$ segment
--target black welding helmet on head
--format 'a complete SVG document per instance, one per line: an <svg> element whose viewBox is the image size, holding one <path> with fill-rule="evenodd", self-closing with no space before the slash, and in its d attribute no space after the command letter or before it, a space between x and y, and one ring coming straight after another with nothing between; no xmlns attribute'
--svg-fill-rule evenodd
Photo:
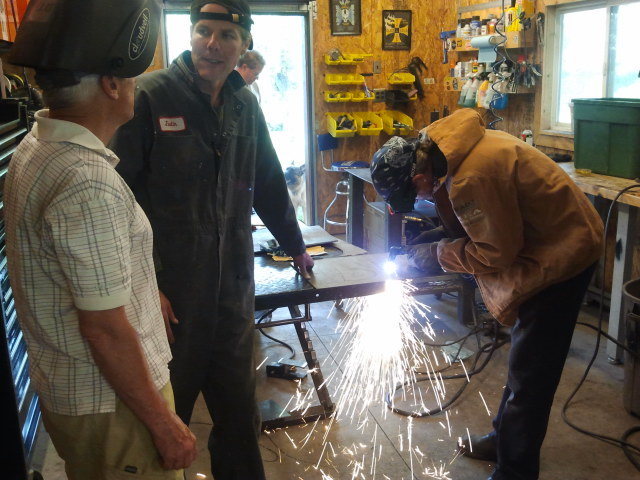
<svg viewBox="0 0 640 480"><path fill-rule="evenodd" d="M123 78L134 77L144 72L151 62L155 51L160 17L160 7L157 0L31 0L21 24L9 56L10 63L34 68L42 78L50 81L53 86L60 87L77 84L83 74L111 75Z"/></svg>
<svg viewBox="0 0 640 480"><path fill-rule="evenodd" d="M406 213L413 211L417 193L412 181L415 170L416 154L418 139L407 140L396 136L386 142L373 156L370 167L372 182L376 190L383 198L394 213Z"/></svg>

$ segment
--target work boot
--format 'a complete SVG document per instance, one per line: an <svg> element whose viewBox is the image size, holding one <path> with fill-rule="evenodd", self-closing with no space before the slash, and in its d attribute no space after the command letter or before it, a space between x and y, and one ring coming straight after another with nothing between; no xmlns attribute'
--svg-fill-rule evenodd
<svg viewBox="0 0 640 480"><path fill-rule="evenodd" d="M495 432L492 432L483 436L471 435L471 445L469 445L469 438L464 438L459 445L460 453L466 457L491 462L497 462L497 441Z"/></svg>

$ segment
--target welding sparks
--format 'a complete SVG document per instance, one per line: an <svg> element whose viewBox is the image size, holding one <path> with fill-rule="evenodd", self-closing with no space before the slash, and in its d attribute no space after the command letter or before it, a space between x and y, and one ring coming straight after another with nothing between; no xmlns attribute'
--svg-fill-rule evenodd
<svg viewBox="0 0 640 480"><path fill-rule="evenodd" d="M342 478L361 479L391 478L378 471L384 443L390 440L379 429L380 424L371 411L372 407L379 407L383 417L388 413L387 405L407 415L419 416L435 410L434 402L440 410L447 394L442 373L433 370L461 366L469 380L464 363L428 346L424 340L434 341L435 334L428 320L430 309L416 300L412 295L416 289L408 282L390 280L380 294L349 300L345 306L345 315L336 331L341 335L329 356L339 365L330 375L326 375L320 387L329 387L335 405L333 413L327 420L309 422L293 437L283 430L284 435L299 455L312 455L306 460L298 459L307 465L305 471L314 471L322 475L323 480ZM425 424L414 423L414 418L408 417L404 432L400 427L394 449L409 456L406 461L411 478L430 478L436 480L451 480L448 468L453 460L432 462L428 457L432 452L430 446L417 445L412 432ZM296 391L282 411L306 412L315 400L315 390L298 382ZM347 446L341 446L333 435L329 440L330 431L344 420L349 421L362 436L363 442L355 441ZM451 438L455 434L449 413L445 410L446 417L436 424ZM320 438L321 451L305 451L313 438ZM417 380L416 374L427 375Z"/></svg>
<svg viewBox="0 0 640 480"><path fill-rule="evenodd" d="M491 413L484 398L484 397L480 391L478 392L481 398L487 412L488 416L491 416Z"/></svg>
<svg viewBox="0 0 640 480"><path fill-rule="evenodd" d="M382 404L385 398L390 398L392 402L397 387L415 382L414 369L431 361L422 339L418 338L417 331L430 339L434 338L433 330L428 322L423 327L416 319L425 318L428 308L410 296L413 287L406 282L392 280L386 282L385 290L380 294L356 299L351 303L348 314L340 328L342 336L337 348L338 353L346 356L343 363L342 375L338 377L336 411L336 415L357 419L366 412L368 408L375 404Z"/></svg>

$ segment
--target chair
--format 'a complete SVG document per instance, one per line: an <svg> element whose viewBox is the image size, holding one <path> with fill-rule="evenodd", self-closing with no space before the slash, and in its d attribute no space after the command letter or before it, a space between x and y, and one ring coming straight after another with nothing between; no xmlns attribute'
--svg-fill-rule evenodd
<svg viewBox="0 0 640 480"><path fill-rule="evenodd" d="M342 177L336 184L334 197L324 212L323 218L324 222L323 227L326 230L327 224L332 225L345 227L345 233L347 233L349 220L348 216L349 206L349 198L350 190L347 172L346 171L351 168L368 168L370 163L362 161L336 161L334 157L334 151L338 146L338 140L329 133L317 135L318 148L321 155L321 161L323 170L327 172L342 172ZM346 207L344 215L344 222L332 220L329 214L330 210L341 196L346 197ZM330 151L330 163L328 167L325 162L325 152Z"/></svg>

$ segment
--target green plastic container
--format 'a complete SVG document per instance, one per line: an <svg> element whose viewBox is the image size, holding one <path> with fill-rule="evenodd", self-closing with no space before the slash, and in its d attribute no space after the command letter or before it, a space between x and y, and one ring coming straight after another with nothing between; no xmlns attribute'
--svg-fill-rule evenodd
<svg viewBox="0 0 640 480"><path fill-rule="evenodd" d="M574 140L574 159L576 168L589 169L593 172L618 177L633 179L640 177L640 99L606 98L598 99L572 99L573 104Z"/></svg>

